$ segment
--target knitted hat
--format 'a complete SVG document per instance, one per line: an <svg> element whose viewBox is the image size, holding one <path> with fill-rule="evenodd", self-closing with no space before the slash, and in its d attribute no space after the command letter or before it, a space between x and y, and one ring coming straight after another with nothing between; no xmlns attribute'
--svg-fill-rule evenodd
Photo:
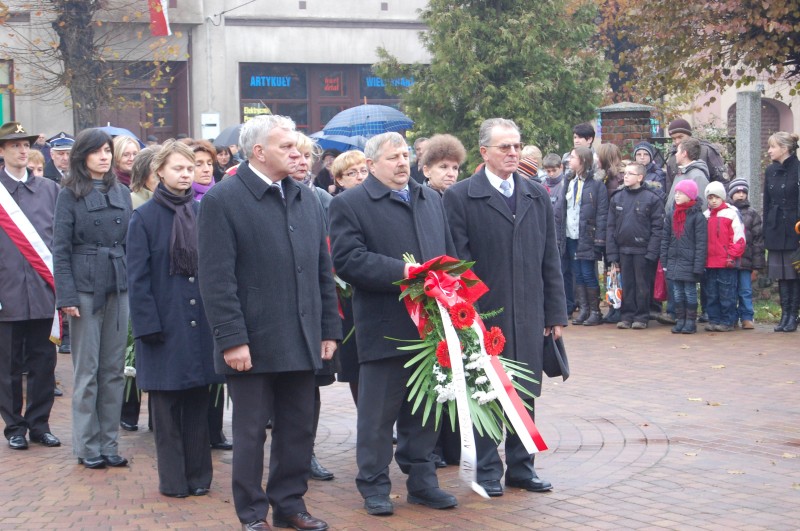
<svg viewBox="0 0 800 531"><path fill-rule="evenodd" d="M634 147L633 153L634 159L637 152L641 150L646 151L649 155L652 162L655 155L655 149L650 143L646 142L641 142Z"/></svg>
<svg viewBox="0 0 800 531"><path fill-rule="evenodd" d="M533 159L528 157L524 157L519 161L518 172L524 177L531 179L536 179L538 174L538 166L537 162Z"/></svg>
<svg viewBox="0 0 800 531"><path fill-rule="evenodd" d="M724 185L718 181L713 182L709 183L705 190L705 197L708 197L710 195L714 195L721 198L724 201L727 197Z"/></svg>
<svg viewBox="0 0 800 531"><path fill-rule="evenodd" d="M679 191L683 193L689 197L693 201L697 199L698 192L698 188L696 183L691 179L685 179L678 182L675 186L675 192Z"/></svg>
<svg viewBox="0 0 800 531"><path fill-rule="evenodd" d="M728 192L731 196L737 192L742 191L749 195L749 182L745 179L741 178L737 178L730 182L728 188Z"/></svg>
<svg viewBox="0 0 800 531"><path fill-rule="evenodd" d="M677 119L669 123L668 130L669 135L676 133L683 133L692 136L692 130L691 126L687 120L683 119Z"/></svg>

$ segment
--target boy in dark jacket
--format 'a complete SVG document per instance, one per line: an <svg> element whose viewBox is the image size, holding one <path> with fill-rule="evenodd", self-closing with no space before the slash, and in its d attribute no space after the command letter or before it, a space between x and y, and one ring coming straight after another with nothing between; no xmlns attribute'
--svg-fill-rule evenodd
<svg viewBox="0 0 800 531"><path fill-rule="evenodd" d="M643 329L647 328L651 295L656 263L659 255L663 221L664 205L662 199L648 186L643 185L646 170L642 164L634 163L626 167L624 175L624 186L614 192L609 202L609 211L607 223L606 254L613 267L621 269L623 281L623 290L621 320L616 327L624 329Z"/></svg>
<svg viewBox="0 0 800 531"><path fill-rule="evenodd" d="M754 328L754 313L752 301L752 284L758 276L758 270L763 269L765 264L764 247L764 240L762 226L762 219L759 213L751 207L748 199L749 191L749 184L747 180L739 178L731 182L729 186L729 193L734 205L739 211L745 230L746 246L738 267L738 316L741 321L741 327L746 330Z"/></svg>
<svg viewBox="0 0 800 531"><path fill-rule="evenodd" d="M566 181L560 157L554 153L550 153L543 158L542 163L546 176L543 182L548 191L553 208L557 237L557 243L561 258L561 263L567 309L567 316L571 315L575 308L574 281L570 258L566 252L566 241L564 223L566 203L565 199Z"/></svg>
<svg viewBox="0 0 800 531"><path fill-rule="evenodd" d="M649 182L663 190L665 195L668 191L666 188L666 176L664 172L655 161L656 157L656 150L654 146L647 142L641 142L634 147L634 158L636 162L644 166L646 171L645 176L645 182Z"/></svg>
<svg viewBox="0 0 800 531"><path fill-rule="evenodd" d="M661 263L667 279L671 281L672 292L675 308L676 324L671 328L672 333L694 334L696 330L697 304L697 284L701 279L705 269L707 238L707 223L702 211L702 207L699 201L697 184L692 180L683 180L675 184L675 208L668 213L664 225L661 246Z"/></svg>

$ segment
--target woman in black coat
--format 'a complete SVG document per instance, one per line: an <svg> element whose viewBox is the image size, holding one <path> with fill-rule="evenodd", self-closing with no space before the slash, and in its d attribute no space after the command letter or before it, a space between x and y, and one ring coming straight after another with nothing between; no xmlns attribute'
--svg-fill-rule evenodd
<svg viewBox="0 0 800 531"><path fill-rule="evenodd" d="M608 194L606 186L602 181L595 179L592 171L593 155L589 148L577 147L570 153L569 166L576 176L569 182L566 194L565 226L567 252L572 261L575 278L575 295L580 314L573 320L573 324L590 326L599 325L602 321L599 308L600 292L596 264L602 257L605 250L606 227L608 211Z"/></svg>
<svg viewBox="0 0 800 531"><path fill-rule="evenodd" d="M765 247L768 251L768 273L770 278L778 280L782 313L781 321L773 330L780 332L794 332L797 328L800 305L800 279L792 266L791 258L798 248L798 237L794 229L800 218L800 164L797 157L798 135L779 131L770 137L768 151L772 164L766 169L763 201L764 213L763 219Z"/></svg>
<svg viewBox="0 0 800 531"><path fill-rule="evenodd" d="M197 279L198 256L197 249L199 204L195 201L192 186L195 170L194 155L191 148L180 142L167 141L151 165L160 182L151 200L137 209L131 219L128 235L129 262L128 273L131 302L131 321L136 344L137 383L141 389L148 391L152 410L159 478L159 489L162 494L173 497L199 496L208 493L212 477L212 467L207 416L209 404L209 385L222 381L214 372L212 335L205 316Z"/></svg>
<svg viewBox="0 0 800 531"><path fill-rule="evenodd" d="M69 316L74 380L72 407L73 451L79 462L88 468L127 465L127 459L118 455L118 435L124 386L124 355L127 339L128 305L125 247L127 228L132 209L130 191L118 182L112 170L113 148L111 138L100 129L87 129L78 134L70 155L70 174L64 181L56 203L54 241L54 275L56 287L56 306Z"/></svg>

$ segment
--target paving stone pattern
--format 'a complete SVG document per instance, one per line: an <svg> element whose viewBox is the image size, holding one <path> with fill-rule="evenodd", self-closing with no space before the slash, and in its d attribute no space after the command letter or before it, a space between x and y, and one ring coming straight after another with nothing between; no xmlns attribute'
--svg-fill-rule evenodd
<svg viewBox="0 0 800 531"><path fill-rule="evenodd" d="M466 529L625 529L784 530L800 528L800 334L773 333L769 327L758 325L756 330L676 336L666 327L655 324L648 330L618 330L610 326L566 328L566 340L573 376L566 382L547 380L537 410L537 422L550 449L536 458L537 472L554 484L554 491L540 495L510 488L503 497L483 501L460 482L454 465L439 471L441 485L459 497L457 509L438 511L407 504L404 476L392 465L394 517L367 516L355 486L355 411L345 383L323 388L323 411L315 454L337 477L331 482L311 482L306 499L311 514L326 520L334 530ZM53 431L65 444L52 450L33 443L28 451L14 451L0 444L0 530L49 529L124 530L155 529L239 529L230 494L231 452L213 451L215 477L209 496L172 499L158 494L155 455L144 406L139 433L122 432L120 452L131 460L130 468L93 471L78 465L71 451L70 415L71 367L69 355L58 355L57 377L63 384L66 397L57 399L52 418ZM230 410L226 412L226 431L230 437Z"/></svg>

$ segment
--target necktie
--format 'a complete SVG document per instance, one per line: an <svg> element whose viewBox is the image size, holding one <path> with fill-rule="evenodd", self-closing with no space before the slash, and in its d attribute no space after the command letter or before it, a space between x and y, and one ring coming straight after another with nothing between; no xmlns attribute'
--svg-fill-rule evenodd
<svg viewBox="0 0 800 531"><path fill-rule="evenodd" d="M407 203L410 201L410 197L409 192L406 188L402 190L393 190L393 194L394 193L403 201Z"/></svg>
<svg viewBox="0 0 800 531"><path fill-rule="evenodd" d="M505 197L511 197L512 195L511 185L507 180L503 180L500 184L500 188L502 192Z"/></svg>
<svg viewBox="0 0 800 531"><path fill-rule="evenodd" d="M280 183L274 183L270 185L270 189L273 189L277 191L284 203L285 205L285 197Z"/></svg>

